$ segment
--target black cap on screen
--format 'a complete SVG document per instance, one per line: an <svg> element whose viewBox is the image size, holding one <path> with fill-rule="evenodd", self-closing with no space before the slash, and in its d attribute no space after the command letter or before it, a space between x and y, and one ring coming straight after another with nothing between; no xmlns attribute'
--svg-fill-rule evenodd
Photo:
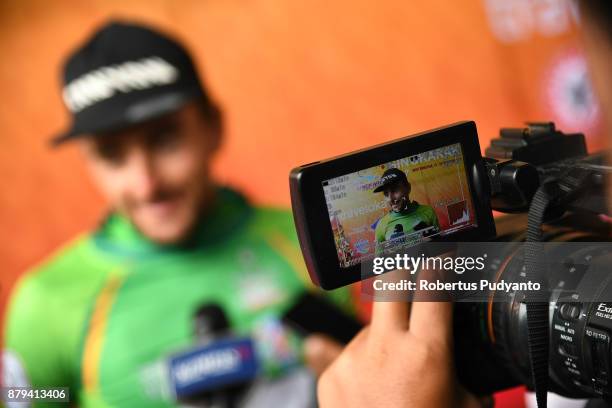
<svg viewBox="0 0 612 408"><path fill-rule="evenodd" d="M380 184L372 191L375 193L381 192L385 190L389 186L396 183L401 181L409 185L409 183L406 174L402 171L396 168L388 168L383 174L379 182Z"/></svg>

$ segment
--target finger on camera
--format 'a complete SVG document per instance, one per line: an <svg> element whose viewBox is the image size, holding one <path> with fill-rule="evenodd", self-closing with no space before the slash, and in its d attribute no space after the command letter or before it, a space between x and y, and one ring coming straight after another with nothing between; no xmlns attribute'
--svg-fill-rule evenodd
<svg viewBox="0 0 612 408"><path fill-rule="evenodd" d="M370 336L385 336L392 332L404 332L408 330L409 326L409 321L410 307L409 303L401 301L377 301L373 303Z"/></svg>
<svg viewBox="0 0 612 408"><path fill-rule="evenodd" d="M411 333L419 337L449 342L452 341L452 327L453 303L446 301L418 301L412 303L409 324Z"/></svg>

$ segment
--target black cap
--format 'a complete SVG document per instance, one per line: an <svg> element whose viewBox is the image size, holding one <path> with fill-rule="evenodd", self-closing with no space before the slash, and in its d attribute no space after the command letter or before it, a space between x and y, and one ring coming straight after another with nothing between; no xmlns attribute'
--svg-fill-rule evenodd
<svg viewBox="0 0 612 408"><path fill-rule="evenodd" d="M208 98L201 84L191 57L177 41L146 26L112 20L98 30L68 58L64 65L63 88L63 99L72 116L72 127L52 140L53 145L84 135L117 130L178 110L187 102L198 97Z"/></svg>
<svg viewBox="0 0 612 408"><path fill-rule="evenodd" d="M388 186L396 183L402 181L409 185L409 183L406 174L402 171L396 168L388 168L383 174L379 182L380 182L379 186L374 189L373 192L376 193L386 190L384 189Z"/></svg>

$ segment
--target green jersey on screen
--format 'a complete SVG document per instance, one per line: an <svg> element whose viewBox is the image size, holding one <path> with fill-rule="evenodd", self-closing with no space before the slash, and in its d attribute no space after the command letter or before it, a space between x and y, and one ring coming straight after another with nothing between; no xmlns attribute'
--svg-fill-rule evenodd
<svg viewBox="0 0 612 408"><path fill-rule="evenodd" d="M440 228L438 219L432 207L419 204L415 201L408 203L405 209L399 212L390 211L378 220L375 227L376 255L382 255L387 247L391 249L396 245L406 243L417 242L425 231L426 235L438 232Z"/></svg>

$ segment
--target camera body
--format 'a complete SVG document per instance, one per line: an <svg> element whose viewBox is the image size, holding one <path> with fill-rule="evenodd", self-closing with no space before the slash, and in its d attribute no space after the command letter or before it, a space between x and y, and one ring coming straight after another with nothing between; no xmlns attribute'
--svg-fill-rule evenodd
<svg viewBox="0 0 612 408"><path fill-rule="evenodd" d="M498 176L491 176L492 207L499 211L521 214L499 217L496 221L498 235L496 241L509 243L498 255L494 274L506 280L517 281L525 280L525 255L514 249L525 240L528 218L526 212L539 185L558 183L576 176L583 182L578 190L551 204L543 220L542 237L551 258L558 261L547 273L549 312L548 338L549 342L549 390L570 397L610 397L610 334L612 330L612 317L607 311L611 304L610 267L612 263L612 246L610 242L610 224L601 221L600 214L606 214L605 191L609 170L603 153L588 155L583 134L564 134L555 130L553 123L535 123L524 129L503 129L486 151L488 168ZM467 387L478 393L488 393L515 385L526 384L533 389L530 365L525 294L519 291L511 294L495 293L487 303L456 304L455 325L456 332L470 332L470 337L455 336L457 348L456 363L458 374ZM479 372L472 371L473 366L479 367Z"/></svg>
<svg viewBox="0 0 612 408"><path fill-rule="evenodd" d="M425 253L432 256L455 248L463 242L499 242L490 253L487 272L491 281L526 282L530 277L525 268L527 259L522 247L535 193L542 189L550 200L537 222L546 253L541 257L552 260L543 279L548 312L548 389L570 397L609 397L612 393L610 337L612 333L612 246L609 242L609 225L598 216L606 213L604 188L609 171L602 154L588 156L583 134L562 134L550 123L530 123L525 129L502 129L482 158L474 122L462 122L334 158L298 167L290 173L292 206L300 243L310 275L314 283L328 290L370 277L374 258L401 253ZM533 385L526 301L530 295L520 290L487 292L481 301L456 302L454 324L457 373L463 384L476 394L486 394L520 384ZM492 210L515 214L493 219Z"/></svg>

